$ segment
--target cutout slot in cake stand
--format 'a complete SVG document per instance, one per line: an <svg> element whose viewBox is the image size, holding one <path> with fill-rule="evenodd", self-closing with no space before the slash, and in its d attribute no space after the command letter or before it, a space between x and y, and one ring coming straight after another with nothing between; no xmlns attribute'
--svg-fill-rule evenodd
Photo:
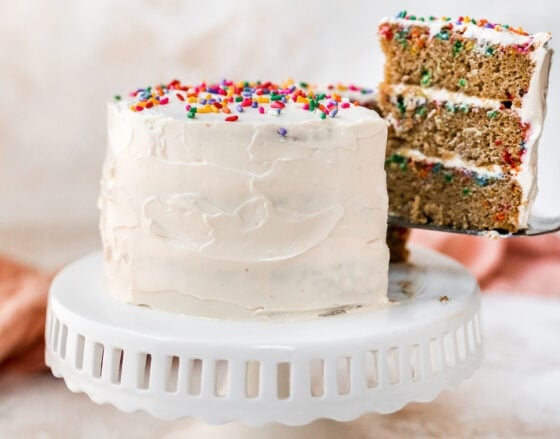
<svg viewBox="0 0 560 439"><path fill-rule="evenodd" d="M433 400L443 389L455 387L478 367L483 355L479 311L479 289L474 279L461 265L436 252L413 247L409 264L391 264L389 296L396 303L384 308L308 320L274 322L217 320L177 315L120 303L107 293L103 283L102 258L100 253L89 255L75 262L62 271L53 282L49 298L46 333L46 361L55 376L64 378L69 390L85 392L96 403L109 403L126 412L144 410L161 419L194 417L212 425L235 420L254 425L276 422L292 425L304 425L322 417L347 422L367 412L391 413L413 401L425 402Z"/></svg>

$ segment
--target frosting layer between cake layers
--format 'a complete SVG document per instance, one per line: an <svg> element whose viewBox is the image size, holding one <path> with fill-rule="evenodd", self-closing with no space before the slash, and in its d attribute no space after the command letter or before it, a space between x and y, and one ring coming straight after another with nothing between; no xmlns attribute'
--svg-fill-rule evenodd
<svg viewBox="0 0 560 439"><path fill-rule="evenodd" d="M302 109L307 103L285 102L280 110L262 98L257 106L238 107L236 123L226 122L224 112L196 113L196 117L188 118L185 108L190 93L178 90L168 94L166 103L135 111L136 99L129 99L109 104L108 145L99 203L107 282L110 292L121 300L174 312L222 318L264 318L337 312L386 302L389 254L386 244L387 194L383 167L387 130L385 122L374 112L352 104L331 117L320 118L317 112ZM191 107L208 108L198 95L195 101L190 95ZM205 98L218 99L218 93Z"/></svg>

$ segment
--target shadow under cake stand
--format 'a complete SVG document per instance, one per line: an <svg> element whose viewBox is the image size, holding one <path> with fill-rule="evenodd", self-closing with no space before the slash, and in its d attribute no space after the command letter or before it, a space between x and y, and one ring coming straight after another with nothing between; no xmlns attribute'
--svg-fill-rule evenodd
<svg viewBox="0 0 560 439"><path fill-rule="evenodd" d="M56 277L50 290L46 328L46 361L55 376L64 378L68 388L75 392L84 392L96 403L110 403L125 412L144 410L161 419L193 417L212 425L234 420L253 425L277 422L292 425L303 425L320 418L348 421L368 412L391 413L408 403L432 401L444 389L455 387L479 366L482 356L482 343L479 313L480 295L476 281L460 264L434 251L412 246L409 264L391 264L389 275L389 297L393 303L387 307L327 317L295 321L230 321L178 315L121 303L109 295L104 286L101 253L94 253L71 264Z"/></svg>

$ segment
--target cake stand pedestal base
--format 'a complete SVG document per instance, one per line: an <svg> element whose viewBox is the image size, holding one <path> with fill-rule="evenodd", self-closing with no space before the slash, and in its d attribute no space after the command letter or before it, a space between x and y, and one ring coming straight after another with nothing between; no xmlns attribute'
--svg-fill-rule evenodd
<svg viewBox="0 0 560 439"><path fill-rule="evenodd" d="M101 253L84 257L65 268L52 283L47 313L46 361L55 376L63 378L71 391L84 392L96 403L109 403L126 412L144 410L161 419L194 417L212 425L234 420L254 425L276 422L292 425L303 425L321 417L346 422L368 412L391 413L412 401L425 402L433 400L443 389L455 387L478 367L483 356L479 314L479 289L475 280L461 265L433 251L413 247L409 264L391 264L389 294L392 304L387 307L328 317L294 321L230 321L178 315L121 303L112 298L104 287Z"/></svg>

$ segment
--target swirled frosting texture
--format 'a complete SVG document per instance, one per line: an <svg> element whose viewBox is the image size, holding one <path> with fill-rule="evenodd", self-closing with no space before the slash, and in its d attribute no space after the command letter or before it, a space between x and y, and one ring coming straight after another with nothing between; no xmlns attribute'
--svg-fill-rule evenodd
<svg viewBox="0 0 560 439"><path fill-rule="evenodd" d="M356 106L338 117L325 120L288 104L280 116L267 115L232 124L212 116L206 120L190 120L180 117L172 104L140 112L132 112L125 101L108 104L108 149L104 167L99 202L107 284L111 293L122 301L180 313L222 318L259 318L306 316L385 303L388 273L388 250L385 243L387 211L387 193L383 167L387 124L372 111Z"/></svg>

